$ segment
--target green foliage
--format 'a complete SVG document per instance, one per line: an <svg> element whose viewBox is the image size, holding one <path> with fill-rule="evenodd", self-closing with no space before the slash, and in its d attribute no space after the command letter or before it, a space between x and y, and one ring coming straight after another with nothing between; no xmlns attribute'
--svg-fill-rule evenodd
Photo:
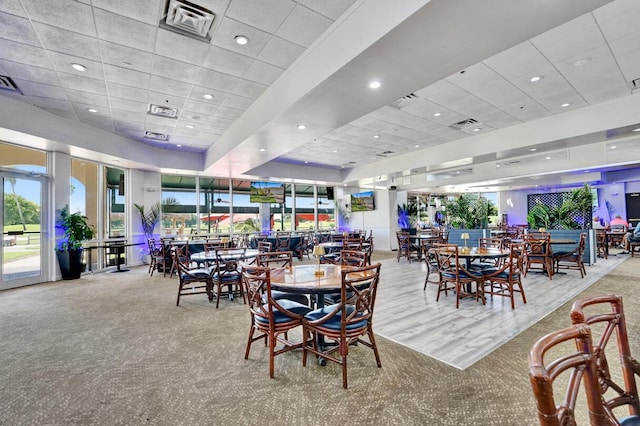
<svg viewBox="0 0 640 426"><path fill-rule="evenodd" d="M456 198L445 203L444 208L449 224L454 228L459 229L463 228L468 229L473 229L487 227L488 225L489 216L497 215L497 209L492 202L485 198L463 194Z"/></svg>
<svg viewBox="0 0 640 426"><path fill-rule="evenodd" d="M527 219L530 229L538 229L542 228L549 229L551 224L551 209L546 205L539 203L532 208L527 215Z"/></svg>
<svg viewBox="0 0 640 426"><path fill-rule="evenodd" d="M30 201L19 195L5 193L4 208L4 225L16 225L24 223L20 217L20 211L21 209L23 219L25 224L40 224L40 206L34 202Z"/></svg>
<svg viewBox="0 0 640 426"><path fill-rule="evenodd" d="M156 226L160 220L161 216L159 203L154 203L147 212L145 210L145 206L143 205L134 204L135 207L140 214L141 224L144 233L147 238L151 238L153 234L154 230Z"/></svg>
<svg viewBox="0 0 640 426"><path fill-rule="evenodd" d="M243 232L253 232L260 231L260 227L259 222L251 218L246 218L243 222L237 223L234 224L234 231Z"/></svg>
<svg viewBox="0 0 640 426"><path fill-rule="evenodd" d="M417 203L413 200L410 200L409 203L405 203L397 206L398 220L398 224L399 228L404 229L410 228L414 224L417 219L418 209Z"/></svg>
<svg viewBox="0 0 640 426"><path fill-rule="evenodd" d="M179 201L174 197L168 197L163 200L162 207L162 211L165 213L175 213L179 211L178 205L179 206L180 205Z"/></svg>
<svg viewBox="0 0 640 426"><path fill-rule="evenodd" d="M92 239L94 235L94 231L88 222L88 218L80 213L69 213L69 206L67 205L62 209L57 211L56 227L62 228L64 233L64 238L58 244L56 249L60 251L71 250L76 250L82 247L83 241Z"/></svg>

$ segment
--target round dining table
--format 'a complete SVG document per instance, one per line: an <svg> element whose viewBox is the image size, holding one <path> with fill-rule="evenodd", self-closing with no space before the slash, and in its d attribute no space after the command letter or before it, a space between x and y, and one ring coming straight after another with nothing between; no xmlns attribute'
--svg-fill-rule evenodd
<svg viewBox="0 0 640 426"><path fill-rule="evenodd" d="M320 264L318 265L296 265L291 267L277 268L271 269L270 276L271 288L280 291L301 294L305 294L315 296L317 309L323 307L325 294L336 293L341 291L342 281L342 265L336 264ZM322 349L325 345L324 338L320 333L318 336L318 346ZM374 271L357 272L362 276L374 275ZM326 365L326 361L322 356L318 359L319 365ZM322 271L322 275L316 275L317 270Z"/></svg>
<svg viewBox="0 0 640 426"><path fill-rule="evenodd" d="M198 264L205 264L217 261L219 255L222 260L236 260L240 261L257 257L259 250L255 249L245 249L247 250L237 249L221 250L212 250L195 253L190 256L190 260Z"/></svg>

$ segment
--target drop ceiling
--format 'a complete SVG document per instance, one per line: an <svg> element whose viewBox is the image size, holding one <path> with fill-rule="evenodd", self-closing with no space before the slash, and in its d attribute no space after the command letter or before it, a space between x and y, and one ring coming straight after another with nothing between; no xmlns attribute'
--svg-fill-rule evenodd
<svg viewBox="0 0 640 426"><path fill-rule="evenodd" d="M71 154L91 159L118 158L133 166L164 172L190 172L206 176L267 177L279 180L432 190L529 185L540 175L558 179L565 174L637 167L640 157L635 147L640 119L634 81L640 77L640 26L640 3L632 0L579 0L563 1L505 0L409 1L391 5L384 0L200 0L189 3L175 0L99 0L71 1L4 0L0 4L0 93L0 139L32 146L66 147ZM622 139L632 155L612 154L611 140ZM367 87L372 79L382 83L378 90ZM249 40L244 46L236 43L237 35ZM91 131L93 142L81 139Z"/></svg>

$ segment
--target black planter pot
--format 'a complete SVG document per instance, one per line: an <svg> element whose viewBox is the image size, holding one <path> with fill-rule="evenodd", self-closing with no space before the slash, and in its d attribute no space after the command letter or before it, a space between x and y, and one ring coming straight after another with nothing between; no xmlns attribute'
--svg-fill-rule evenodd
<svg viewBox="0 0 640 426"><path fill-rule="evenodd" d="M82 249L77 249L79 250L57 251L56 252L63 280L79 279L83 270L82 257Z"/></svg>

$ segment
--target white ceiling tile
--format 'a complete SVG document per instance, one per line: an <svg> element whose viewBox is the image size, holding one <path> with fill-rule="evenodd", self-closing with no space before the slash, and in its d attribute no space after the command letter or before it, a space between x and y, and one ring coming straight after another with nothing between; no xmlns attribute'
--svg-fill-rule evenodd
<svg viewBox="0 0 640 426"><path fill-rule="evenodd" d="M92 0L93 8L99 8L137 20L156 27L160 19L160 8L159 3L164 3L156 0L138 0L134 1L128 0Z"/></svg>
<svg viewBox="0 0 640 426"><path fill-rule="evenodd" d="M146 118L146 114L148 110L148 103L133 100L113 98L111 101L111 107L114 111L114 118L115 116L115 111L120 111L120 115L118 117L122 120L127 120L126 113L132 112L140 114ZM140 120L141 116L138 116L138 120Z"/></svg>
<svg viewBox="0 0 640 426"><path fill-rule="evenodd" d="M243 77L251 81L263 84L268 86L274 82L284 71L284 69L263 62L258 60L255 60L244 74Z"/></svg>
<svg viewBox="0 0 640 426"><path fill-rule="evenodd" d="M95 18L98 35L100 39L123 45L132 48L145 51L152 52L155 45L157 27L151 25L100 9L95 9ZM126 27L126 31L121 30Z"/></svg>
<svg viewBox="0 0 640 426"><path fill-rule="evenodd" d="M27 16L19 0L3 0L0 4L0 11L6 12L18 16L23 17L27 17Z"/></svg>
<svg viewBox="0 0 640 426"><path fill-rule="evenodd" d="M58 71L71 74L76 74L83 77L98 79L104 79L104 73L102 63L98 61L93 61L86 58L82 58L58 52L49 52L49 56L55 67ZM75 70L71 65L75 63L83 65L87 68L84 72Z"/></svg>
<svg viewBox="0 0 640 426"><path fill-rule="evenodd" d="M640 32L635 32L611 42L610 45L612 50L618 59L617 60L627 82L630 82L635 79L640 78L640 53L638 49L638 44L640 41Z"/></svg>
<svg viewBox="0 0 640 426"><path fill-rule="evenodd" d="M127 128L134 129L138 129L144 130L143 124L145 123L147 116L147 112L140 112L140 108L133 105L117 104L117 106L121 106L126 107L122 109L112 108L112 114L114 118L114 123L118 120L120 126L125 128L125 123L127 123Z"/></svg>
<svg viewBox="0 0 640 426"><path fill-rule="evenodd" d="M199 74L194 83L202 87L209 88L226 92L233 92L234 87L240 82L240 78L230 75L206 69L202 69Z"/></svg>
<svg viewBox="0 0 640 426"><path fill-rule="evenodd" d="M236 52L242 55L254 58L262 51L272 37L271 34L229 18L224 17L212 42L212 44L225 49ZM237 44L234 39L238 35L243 35L249 39L249 43L243 46Z"/></svg>
<svg viewBox="0 0 640 426"><path fill-rule="evenodd" d="M32 21L44 23L76 33L87 35L92 37L96 37L91 7L87 5L71 0L49 0L45 1L33 0L21 0Z"/></svg>
<svg viewBox="0 0 640 426"><path fill-rule="evenodd" d="M238 75L243 75L255 59L217 46L211 45L207 55L202 65L206 68L224 73Z"/></svg>
<svg viewBox="0 0 640 426"><path fill-rule="evenodd" d="M194 44L194 39L168 30L160 29L157 34L156 47L155 53L162 56L197 65L201 65L208 52L209 44L199 41Z"/></svg>
<svg viewBox="0 0 640 426"><path fill-rule="evenodd" d="M300 0L297 2L335 21L340 16L356 1L354 0L325 0L321 1L313 0Z"/></svg>
<svg viewBox="0 0 640 426"><path fill-rule="evenodd" d="M71 106L70 109L66 110L62 110L54 108L42 107L41 106L42 109L47 111L58 116L63 117L70 120L78 121L78 119L77 115Z"/></svg>
<svg viewBox="0 0 640 426"><path fill-rule="evenodd" d="M58 85L60 84L57 73L55 70L27 65L4 60L1 62L2 66L11 77L45 84Z"/></svg>
<svg viewBox="0 0 640 426"><path fill-rule="evenodd" d="M530 41L526 41L489 58L482 61L509 81L524 76L530 76L540 75L543 71L549 67L549 62L533 45Z"/></svg>
<svg viewBox="0 0 640 426"><path fill-rule="evenodd" d="M51 108L61 110L68 110L72 108L71 103L67 100L54 99L46 97L39 97L33 96L29 98L33 103L35 105L41 107Z"/></svg>
<svg viewBox="0 0 640 426"><path fill-rule="evenodd" d="M219 106L213 115L233 120L237 119L240 115L241 115L243 111L231 108L228 108L223 106Z"/></svg>
<svg viewBox="0 0 640 426"><path fill-rule="evenodd" d="M591 104L608 100L630 94L630 89L617 63L610 50L609 46L604 45L597 48L568 58L564 61L555 64L558 69L562 74L579 93ZM576 61L586 58L591 59L587 64L580 66L575 66Z"/></svg>
<svg viewBox="0 0 640 426"><path fill-rule="evenodd" d="M195 101L189 98L185 103L183 107L185 112L201 114L213 115L217 109L219 105L209 104L211 103L201 102Z"/></svg>
<svg viewBox="0 0 640 426"><path fill-rule="evenodd" d="M640 18L640 5L637 0L616 0L594 11L593 13L603 33L609 41L614 41L637 31Z"/></svg>
<svg viewBox="0 0 640 426"><path fill-rule="evenodd" d="M113 99L114 98L124 99L136 101L144 102L146 103L148 96L148 91L144 89L120 84L112 82L108 82L107 84L109 96Z"/></svg>
<svg viewBox="0 0 640 426"><path fill-rule="evenodd" d="M280 27L275 34L280 37L296 44L308 47L332 24L331 20L303 6L297 5L291 13Z"/></svg>
<svg viewBox="0 0 640 426"><path fill-rule="evenodd" d="M165 107L174 108L181 110L186 102L186 97L172 95L166 92L162 93L157 91L153 91L154 82L152 77L151 90L149 93L148 99L148 103L158 105Z"/></svg>
<svg viewBox="0 0 640 426"><path fill-rule="evenodd" d="M188 83L192 83L198 76L201 71L200 67L173 59L157 55L153 57L152 74L163 77Z"/></svg>
<svg viewBox="0 0 640 426"><path fill-rule="evenodd" d="M153 55L149 52L125 46L107 41L101 40L99 43L102 59L104 63L131 69L142 72L149 72L151 71Z"/></svg>
<svg viewBox="0 0 640 426"><path fill-rule="evenodd" d="M51 67L52 65L46 53L45 49L23 44L10 40L0 39L0 58L6 59L14 62L43 67Z"/></svg>
<svg viewBox="0 0 640 426"><path fill-rule="evenodd" d="M129 69L114 66L109 64L105 64L104 69L106 81L141 88L149 88L150 76L149 74Z"/></svg>
<svg viewBox="0 0 640 426"><path fill-rule="evenodd" d="M274 33L281 25L291 12L295 6L295 2L288 0L262 0L257 2L252 0L233 0L226 11L226 15L236 20L255 27L270 33Z"/></svg>
<svg viewBox="0 0 640 426"><path fill-rule="evenodd" d="M606 43L602 34L594 19L592 14L587 14L566 23L559 27L546 32L536 37L532 38L531 42L544 56L552 62L557 62L582 52L591 50ZM564 41L559 44L558 40Z"/></svg>
<svg viewBox="0 0 640 426"><path fill-rule="evenodd" d="M276 66L283 68L288 68L300 55L305 49L302 47L277 37L273 37L267 44L262 52L258 55L258 59Z"/></svg>
<svg viewBox="0 0 640 426"><path fill-rule="evenodd" d="M100 53L97 38L91 37L52 26L39 23L33 23L35 28L46 49L64 53L79 57L84 57L96 61L100 61Z"/></svg>
<svg viewBox="0 0 640 426"><path fill-rule="evenodd" d="M99 94L77 90L67 90L67 97L71 102L76 103L80 103L88 105L99 108L104 113L108 112L109 106L109 101L107 96Z"/></svg>
<svg viewBox="0 0 640 426"><path fill-rule="evenodd" d="M15 16L0 12L0 37L3 38L40 47L41 44L35 31L28 19Z"/></svg>
<svg viewBox="0 0 640 426"><path fill-rule="evenodd" d="M13 78L13 80L18 87L25 96L47 97L55 99L66 99L66 90L58 86L54 86L47 84Z"/></svg>
<svg viewBox="0 0 640 426"><path fill-rule="evenodd" d="M153 75L148 86L151 91L155 91L155 96L161 93L166 93L166 99L170 99L176 97L185 98L189 96L192 86L192 84ZM154 92L150 92L149 99L151 99L151 94Z"/></svg>
<svg viewBox="0 0 640 426"><path fill-rule="evenodd" d="M106 86L104 81L100 80L83 77L78 75L63 73L58 73L59 77L63 86L71 90L79 90L98 94L102 95L106 95Z"/></svg>
<svg viewBox="0 0 640 426"><path fill-rule="evenodd" d="M266 90L267 86L259 83L246 80L241 80L231 91L232 93L248 98L254 99L256 98Z"/></svg>
<svg viewBox="0 0 640 426"><path fill-rule="evenodd" d="M222 105L225 106L238 109L245 110L252 104L254 100L250 98L247 98L240 96L232 94L227 94L224 98Z"/></svg>

